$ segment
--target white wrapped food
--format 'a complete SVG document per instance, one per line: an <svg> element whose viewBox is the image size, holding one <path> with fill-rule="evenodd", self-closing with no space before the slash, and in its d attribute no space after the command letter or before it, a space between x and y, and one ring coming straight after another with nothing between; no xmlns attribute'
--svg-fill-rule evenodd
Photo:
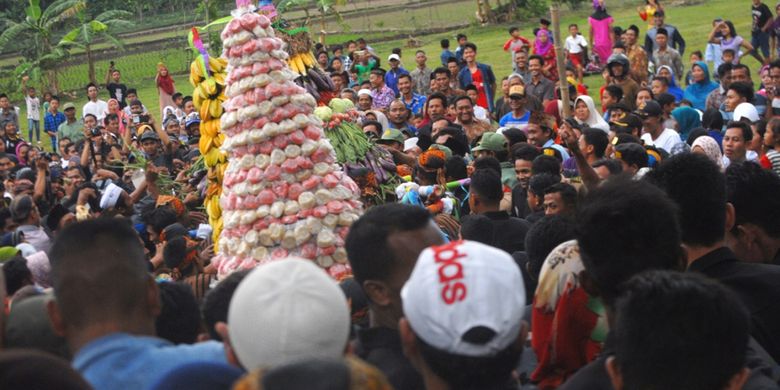
<svg viewBox="0 0 780 390"><path fill-rule="evenodd" d="M300 211L301 207L300 207L298 202L294 200L288 200L285 204L284 214L287 215L294 215L298 213Z"/></svg>
<svg viewBox="0 0 780 390"><path fill-rule="evenodd" d="M269 247L273 245L274 245L273 239L271 237L271 231L270 227L265 229L261 230L258 235L258 242L265 247Z"/></svg>
<svg viewBox="0 0 780 390"><path fill-rule="evenodd" d="M320 189L316 191L315 196L316 201L318 205L324 205L326 204L333 199L332 193L328 190L324 189Z"/></svg>
<svg viewBox="0 0 780 390"><path fill-rule="evenodd" d="M278 223L272 223L269 227L270 232L270 236L274 243L280 243L283 237L285 230L284 226Z"/></svg>
<svg viewBox="0 0 780 390"><path fill-rule="evenodd" d="M320 176L324 176L330 171L330 167L329 164L320 162L314 165L313 170L315 175Z"/></svg>
<svg viewBox="0 0 780 390"><path fill-rule="evenodd" d="M254 247L257 244L258 240L258 232L255 230L249 230L245 236L244 235L244 239L249 245Z"/></svg>
<svg viewBox="0 0 780 390"><path fill-rule="evenodd" d="M329 247L335 245L336 241L336 237L332 230L325 229L321 231L317 234L317 238L316 243L318 247L323 248Z"/></svg>
<svg viewBox="0 0 780 390"><path fill-rule="evenodd" d="M286 156L284 151L277 149L276 149L271 152L270 162L275 165L280 165L286 160Z"/></svg>
<svg viewBox="0 0 780 390"><path fill-rule="evenodd" d="M332 229L337 226L338 220L338 215L328 214L322 220L323 224L330 229Z"/></svg>
<svg viewBox="0 0 780 390"><path fill-rule="evenodd" d="M285 149L285 154L288 159L293 159L301 155L301 147L298 147L300 146L293 144L289 144Z"/></svg>
<svg viewBox="0 0 780 390"><path fill-rule="evenodd" d="M282 201L276 201L271 205L270 212L270 216L277 219L281 217L284 213L285 207L285 203Z"/></svg>
<svg viewBox="0 0 780 390"><path fill-rule="evenodd" d="M302 209L307 210L313 208L317 203L315 195L308 191L300 194L298 198L298 203Z"/></svg>
<svg viewBox="0 0 780 390"><path fill-rule="evenodd" d="M253 248L252 252L251 257L253 257L255 260L260 261L267 259L269 255L268 249L264 246L257 246Z"/></svg>
<svg viewBox="0 0 780 390"><path fill-rule="evenodd" d="M327 255L317 256L317 264L322 267L327 269L328 268L334 265L334 262L332 257Z"/></svg>
<svg viewBox="0 0 780 390"><path fill-rule="evenodd" d="M270 213L270 207L267 205L260 205L256 210L256 216L259 220L260 219L267 217Z"/></svg>
<svg viewBox="0 0 780 390"><path fill-rule="evenodd" d="M255 210L247 210L241 213L240 222L241 225L252 225L257 218L257 215Z"/></svg>
<svg viewBox="0 0 780 390"><path fill-rule="evenodd" d="M342 264L346 264L348 260L347 254L346 250L342 247L338 247L332 256L335 262Z"/></svg>
<svg viewBox="0 0 780 390"><path fill-rule="evenodd" d="M293 230L286 230L281 241L281 246L286 249L292 249L296 247L297 245L295 235Z"/></svg>

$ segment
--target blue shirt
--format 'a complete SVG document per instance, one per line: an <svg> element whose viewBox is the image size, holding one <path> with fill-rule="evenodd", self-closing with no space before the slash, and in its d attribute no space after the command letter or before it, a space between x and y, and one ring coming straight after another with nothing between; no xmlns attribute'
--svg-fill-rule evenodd
<svg viewBox="0 0 780 390"><path fill-rule="evenodd" d="M564 161L565 161L570 158L570 157L567 151L561 145L557 144L551 139L550 139L544 144L543 148L552 148L558 150L561 154L563 162Z"/></svg>
<svg viewBox="0 0 780 390"><path fill-rule="evenodd" d="M515 118L512 111L504 115L499 121L499 126L502 127L516 128L521 130L526 131L527 125L530 118L530 111L527 110L525 114L519 118Z"/></svg>
<svg viewBox="0 0 780 390"><path fill-rule="evenodd" d="M417 115L421 114L427 99L426 96L416 94L412 92L412 98L410 102L404 100L403 96L401 96L401 100L405 105L407 109L411 111L413 115Z"/></svg>
<svg viewBox="0 0 780 390"><path fill-rule="evenodd" d="M72 361L73 367L97 390L130 389L144 390L150 388L171 370L185 364L195 362L208 362L227 363L223 345L215 340L191 345L174 345L165 340L147 336L136 336L124 333L115 333L94 340L82 347Z"/></svg>
<svg viewBox="0 0 780 390"><path fill-rule="evenodd" d="M456 58L456 57L455 53L454 53L448 49L443 49L441 55L440 53L440 58L442 65L442 66L446 67L448 63L449 58Z"/></svg>
<svg viewBox="0 0 780 390"><path fill-rule="evenodd" d="M406 74L408 75L410 73L408 71L400 67L395 70L391 69L386 72L385 77L385 84L391 89L392 89L396 96L399 94L397 84L399 76Z"/></svg>
<svg viewBox="0 0 780 390"><path fill-rule="evenodd" d="M63 123L67 120L63 112L58 112L53 116L51 112L47 111L44 117L44 131L51 132L57 132L59 125Z"/></svg>

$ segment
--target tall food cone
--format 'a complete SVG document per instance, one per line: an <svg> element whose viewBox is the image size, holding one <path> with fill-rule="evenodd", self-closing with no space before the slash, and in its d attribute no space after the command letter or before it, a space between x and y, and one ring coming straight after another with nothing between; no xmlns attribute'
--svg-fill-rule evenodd
<svg viewBox="0 0 780 390"><path fill-rule="evenodd" d="M222 33L224 55L228 60L225 112L221 119L222 129L227 138L221 148L228 153L228 165L223 178L223 189L220 202L223 212L224 225L219 242L220 251L215 260L220 277L237 270L251 268L262 263L294 255L313 260L337 279L350 274L344 242L350 224L358 218L362 211L358 186L336 165L334 150L323 136L322 121L312 114L317 102L306 90L292 82L298 76L288 68L284 41L277 38L268 18L254 12L252 5L243 5L233 12L234 18Z"/></svg>

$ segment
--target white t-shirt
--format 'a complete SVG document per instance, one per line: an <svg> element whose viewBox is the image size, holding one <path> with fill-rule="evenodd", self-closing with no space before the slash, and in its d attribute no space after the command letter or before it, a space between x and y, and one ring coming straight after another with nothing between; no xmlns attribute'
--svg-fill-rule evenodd
<svg viewBox="0 0 780 390"><path fill-rule="evenodd" d="M27 118L38 121L40 120L40 101L37 96L32 98L26 94L25 99L27 110Z"/></svg>
<svg viewBox="0 0 780 390"><path fill-rule="evenodd" d="M649 133L642 134L641 139L644 141L645 145L651 145L655 146L664 150L668 153L671 153L672 148L678 143L682 142L680 137L678 133L674 130L666 128L659 136L657 139L653 140Z"/></svg>
<svg viewBox="0 0 780 390"><path fill-rule="evenodd" d="M488 121L489 123L488 113L486 109L480 106L476 105L474 107L474 117L482 121Z"/></svg>
<svg viewBox="0 0 780 390"><path fill-rule="evenodd" d="M97 119L98 123L102 122L108 110L108 103L99 99L95 102L89 101L83 107L82 118L88 114L94 115Z"/></svg>
<svg viewBox="0 0 780 390"><path fill-rule="evenodd" d="M580 34L575 37L568 36L565 40L565 48L569 53L573 54L577 54L583 51L582 47L587 47L588 44L584 37Z"/></svg>

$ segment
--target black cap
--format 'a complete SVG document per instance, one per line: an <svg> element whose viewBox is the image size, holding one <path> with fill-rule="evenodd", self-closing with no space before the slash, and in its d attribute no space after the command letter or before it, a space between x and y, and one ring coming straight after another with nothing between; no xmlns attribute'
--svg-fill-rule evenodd
<svg viewBox="0 0 780 390"><path fill-rule="evenodd" d="M630 166L631 165L635 165L639 168L643 168L648 166L648 156L647 152L643 146L636 143L623 143L615 146L615 157L623 161Z"/></svg>
<svg viewBox="0 0 780 390"><path fill-rule="evenodd" d="M663 112L662 108L659 103L653 100L650 100L646 102L644 107L635 111L635 115L636 114L641 118L653 116L660 116Z"/></svg>
<svg viewBox="0 0 780 390"><path fill-rule="evenodd" d="M619 119L610 121L610 125L611 129L618 133L625 132L630 133L635 129L641 129L643 125L640 119L636 115L632 114L628 114Z"/></svg>

